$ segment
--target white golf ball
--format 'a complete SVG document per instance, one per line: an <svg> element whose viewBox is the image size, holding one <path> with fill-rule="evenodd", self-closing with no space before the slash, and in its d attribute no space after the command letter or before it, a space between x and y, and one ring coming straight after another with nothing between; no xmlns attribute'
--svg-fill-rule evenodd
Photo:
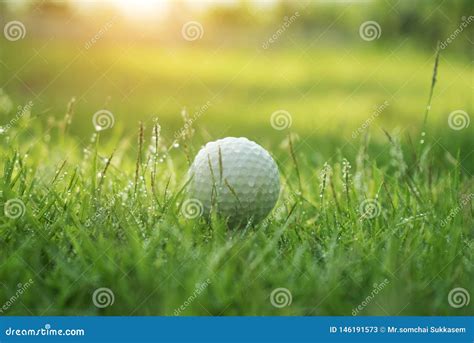
<svg viewBox="0 0 474 343"><path fill-rule="evenodd" d="M191 180L189 184L189 197L200 203L203 214L209 214L213 206L220 216L228 219L230 225L236 226L245 225L249 222L257 223L265 218L273 208L278 200L280 189L279 173L277 165L269 153L258 144L245 138L229 137L208 143L198 152L189 171L189 176Z"/></svg>

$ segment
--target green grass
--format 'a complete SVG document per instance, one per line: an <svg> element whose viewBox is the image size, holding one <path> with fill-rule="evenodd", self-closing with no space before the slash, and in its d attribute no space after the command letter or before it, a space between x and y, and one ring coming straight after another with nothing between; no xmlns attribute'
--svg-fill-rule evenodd
<svg viewBox="0 0 474 343"><path fill-rule="evenodd" d="M33 280L33 285L5 312L10 315L88 315L92 314L139 315L172 315L195 291L197 285L209 279L210 283L181 314L188 315L347 315L371 293L375 283L389 282L360 314L365 315L447 315L468 314L468 308L454 309L448 305L447 296L451 288L472 286L472 202L462 205L461 195L472 195L472 181L458 166L450 170L435 170L428 148L419 168L403 169L404 159L393 157L391 165L376 165L362 143L350 169L340 155L334 156L324 170L296 152L302 187L298 186L295 169L289 154L278 155L284 189L274 214L263 224L244 230L228 230L222 220L186 219L179 210L184 196L180 191L185 178L186 160L180 149L173 149L162 164L158 159L155 187L150 186L156 155L142 151L138 182L135 187L135 160L130 152L134 146L118 145L103 180L106 158L112 151L101 148L100 135L94 138L83 153L78 149L66 150L76 142L52 128L50 143L35 142L13 129L2 137L2 202L19 198L25 205L25 213L17 219L0 216L0 281L0 299L9 299L16 291L17 284ZM99 287L111 288L115 296L115 304L99 310L92 303L92 293ZM269 299L272 290L279 287L290 289L293 300L290 306L280 309L273 307ZM373 218L364 217L358 208L364 199L376 199L381 211ZM452 209L457 213L442 226ZM395 139L391 148L394 153L398 147Z"/></svg>
<svg viewBox="0 0 474 343"><path fill-rule="evenodd" d="M3 52L2 74L10 81L3 86L15 107L33 100L33 109L0 135L0 204L0 303L12 298L20 284L34 282L2 315L172 315L198 288L202 290L180 315L349 315L386 279L388 283L358 314L363 315L467 315L472 306L455 309L447 303L450 289L473 285L472 126L457 132L447 126L448 113L458 108L472 113L472 73L462 61L441 56L437 85L425 137L420 137L434 58L432 54L403 48L394 55L362 48L351 50L351 56L341 54L341 49L314 49L303 55L285 50L255 54L246 50L224 49L213 55L201 48L172 50L137 47L122 56L118 47L98 45L70 65L58 79L54 76L72 60L77 51L52 44L23 69L19 69L31 56L18 53L43 44L24 41ZM181 212L188 162L204 142L230 135L246 136L268 148L280 166L283 191L272 215L262 224L242 230L228 229L222 219L187 219ZM175 131L183 126L179 113L183 105L192 113L212 98L212 105L194 124L196 133L169 150ZM107 106L115 115L115 127L95 135L91 121L92 114L102 107L110 94ZM293 124L290 130L274 131L269 122L271 112L281 109L291 112ZM91 301L95 290L102 287L111 288L116 299L113 305L100 310ZM292 293L292 305L278 309L270 303L271 291L282 286ZM386 99L391 104L356 140L350 136ZM7 201L19 198L26 208L17 220L4 215ZM157 155L150 148L155 114L162 128ZM373 198L380 207L373 219L362 214L360 204ZM77 96L71 123L63 118L70 97ZM144 121L143 148L139 149L139 120ZM98 77L120 56L107 78ZM6 122L14 117L14 110L2 112ZM287 134L291 131L294 150L292 157Z"/></svg>

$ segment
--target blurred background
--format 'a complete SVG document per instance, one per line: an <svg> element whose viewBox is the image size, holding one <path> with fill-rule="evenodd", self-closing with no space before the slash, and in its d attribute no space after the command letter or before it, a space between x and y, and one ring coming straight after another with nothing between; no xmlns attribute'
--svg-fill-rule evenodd
<svg viewBox="0 0 474 343"><path fill-rule="evenodd" d="M385 148L387 138L383 130L408 142L417 143L429 94L437 43L441 48L437 85L434 94L426 140L439 150L439 163L449 165L457 157L467 172L474 173L472 134L472 125L454 131L448 124L449 114L461 110L465 119L470 120L473 112L474 13L472 0L442 1L163 1L128 0L106 1L19 1L0 1L0 126L16 121L19 111L30 103L31 120L40 121L49 128L64 119L69 103L73 99L72 124L68 133L86 143L95 129L91 119L98 110L113 112L114 130L104 131L103 136L114 144L127 135L136 134L139 120L150 130L154 119L160 123L163 137L171 144L180 137L183 129L183 108L197 135L196 145L225 136L246 136L265 145L282 146L289 131L295 135L295 143L313 162L322 163L337 150L352 157L359 148L359 143L370 131L371 147L378 159L391 159ZM281 122L275 122L275 113L281 116Z"/></svg>

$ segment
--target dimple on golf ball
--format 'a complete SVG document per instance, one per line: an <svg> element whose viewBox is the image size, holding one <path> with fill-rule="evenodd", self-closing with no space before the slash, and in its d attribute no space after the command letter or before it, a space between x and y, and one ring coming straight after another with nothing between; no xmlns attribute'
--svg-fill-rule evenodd
<svg viewBox="0 0 474 343"><path fill-rule="evenodd" d="M189 197L200 203L204 214L209 214L212 207L216 210L219 216L226 218L231 225L245 225L249 222L258 223L268 215L275 205L278 199L280 190L279 172L276 163L268 152L258 144L245 138L229 137L208 143L198 152L189 171Z"/></svg>

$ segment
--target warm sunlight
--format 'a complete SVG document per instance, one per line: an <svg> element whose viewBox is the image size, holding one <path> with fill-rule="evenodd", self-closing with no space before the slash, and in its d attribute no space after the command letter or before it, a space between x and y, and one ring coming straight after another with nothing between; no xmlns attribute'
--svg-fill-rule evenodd
<svg viewBox="0 0 474 343"><path fill-rule="evenodd" d="M474 343L474 157L474 36L473 0L391 1L377 0L0 0L0 342L32 342L33 338L56 343L226 342L429 343L437 342Z"/></svg>
<svg viewBox="0 0 474 343"><path fill-rule="evenodd" d="M125 15L136 18L151 17L162 15L168 7L170 2L169 0L117 0L110 3L115 6Z"/></svg>

